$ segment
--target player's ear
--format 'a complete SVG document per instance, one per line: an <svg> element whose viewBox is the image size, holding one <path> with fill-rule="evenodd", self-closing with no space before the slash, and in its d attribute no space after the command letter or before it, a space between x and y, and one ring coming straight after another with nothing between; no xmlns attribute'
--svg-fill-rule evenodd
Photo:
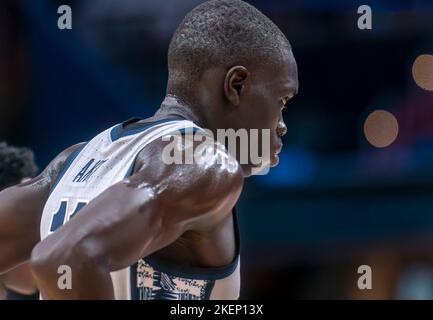
<svg viewBox="0 0 433 320"><path fill-rule="evenodd" d="M238 106L240 103L241 97L245 92L250 82L250 73L245 67L241 66L235 66L231 68L226 74L224 84L224 92L226 97L234 106Z"/></svg>

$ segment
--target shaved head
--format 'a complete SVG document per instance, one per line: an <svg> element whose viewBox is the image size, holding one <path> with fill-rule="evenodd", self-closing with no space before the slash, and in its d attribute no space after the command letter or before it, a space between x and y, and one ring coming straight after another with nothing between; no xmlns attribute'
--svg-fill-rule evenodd
<svg viewBox="0 0 433 320"><path fill-rule="evenodd" d="M236 65L241 65L249 67L257 61L262 66L269 64L278 65L291 50L289 42L277 26L268 18L255 8L244 1L236 0L212 0L199 5L186 15L176 31L171 41L168 54L169 77L168 92L177 91L183 87L188 87L198 80L204 71L215 66L222 66L226 68Z"/></svg>
<svg viewBox="0 0 433 320"><path fill-rule="evenodd" d="M271 153L265 164L273 167L278 164L278 155L282 147L282 137L287 131L281 112L298 90L297 64L290 43L279 28L267 17L251 5L241 0L210 0L198 6L188 13L180 24L171 41L168 54L169 77L167 87L167 100L161 105L166 114L175 114L179 112L194 120L199 125L215 133L220 129L247 130L256 130L270 133L265 143L259 139L255 146L259 151L266 144ZM249 176L256 164L249 162L243 168L244 173ZM233 154L239 162L239 153Z"/></svg>

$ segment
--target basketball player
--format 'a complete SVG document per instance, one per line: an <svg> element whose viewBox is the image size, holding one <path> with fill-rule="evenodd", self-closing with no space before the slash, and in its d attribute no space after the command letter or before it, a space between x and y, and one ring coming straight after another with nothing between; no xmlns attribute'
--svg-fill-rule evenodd
<svg viewBox="0 0 433 320"><path fill-rule="evenodd" d="M0 271L9 269L31 257L31 266L44 299L238 299L240 286L240 247L235 205L241 192L244 178L255 168L252 163L240 164L236 156L223 152L218 141L214 142L216 151L203 162L183 165L163 163L164 150L171 142L162 138L186 128L202 132L205 128L215 133L217 129L270 129L271 166L278 164L278 154L282 147L281 138L287 130L282 117L282 111L289 99L297 93L297 67L288 41L280 30L266 17L251 5L239 0L211 0L200 5L187 14L172 38L168 54L169 74L166 97L153 118L129 120L106 130L88 142L70 147L53 160L40 176L27 183L8 189L0 194ZM69 269L72 281L72 286L58 286L59 270ZM199 143L182 140L177 151L185 152Z"/></svg>
<svg viewBox="0 0 433 320"><path fill-rule="evenodd" d="M26 148L18 148L10 146L3 142L0 145L0 190L17 184L24 180L34 177L37 173L37 167L34 162L33 152ZM38 298L34 295L37 291L36 284L34 280L28 263L26 263L0 276L0 300L4 299L13 300L33 300Z"/></svg>

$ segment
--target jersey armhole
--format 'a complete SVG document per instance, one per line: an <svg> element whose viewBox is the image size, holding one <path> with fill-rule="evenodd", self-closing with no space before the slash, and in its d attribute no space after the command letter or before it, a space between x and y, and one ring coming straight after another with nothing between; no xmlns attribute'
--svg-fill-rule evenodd
<svg viewBox="0 0 433 320"><path fill-rule="evenodd" d="M79 147L73 152L69 155L65 161L61 170L58 174L50 190L50 194L52 193L62 178L73 162L84 148L87 144L87 142L82 144L84 145Z"/></svg>

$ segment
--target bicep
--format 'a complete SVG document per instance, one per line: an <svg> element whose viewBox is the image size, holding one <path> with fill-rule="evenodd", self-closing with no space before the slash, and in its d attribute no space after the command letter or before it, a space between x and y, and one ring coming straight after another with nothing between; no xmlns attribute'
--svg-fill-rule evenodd
<svg viewBox="0 0 433 320"><path fill-rule="evenodd" d="M134 263L141 256L176 239L181 231L177 225L164 225L162 218L164 214L151 188L132 189L127 183L119 183L109 188L83 208L77 216L65 224L39 244L35 249L33 255L44 261L50 261L51 267L61 264L67 264L73 266L87 264L102 264L112 271L117 270Z"/></svg>
<svg viewBox="0 0 433 320"><path fill-rule="evenodd" d="M238 167L230 171L223 165L166 165L160 162L161 145L156 145L154 150L149 148L146 153L150 155L138 172L128 179L109 188L83 208L79 214L48 237L37 246L33 254L52 268L60 264L77 264L103 265L111 272L128 266L140 259L172 243L186 231L209 225L222 219L220 212L230 212L238 198L243 180Z"/></svg>

